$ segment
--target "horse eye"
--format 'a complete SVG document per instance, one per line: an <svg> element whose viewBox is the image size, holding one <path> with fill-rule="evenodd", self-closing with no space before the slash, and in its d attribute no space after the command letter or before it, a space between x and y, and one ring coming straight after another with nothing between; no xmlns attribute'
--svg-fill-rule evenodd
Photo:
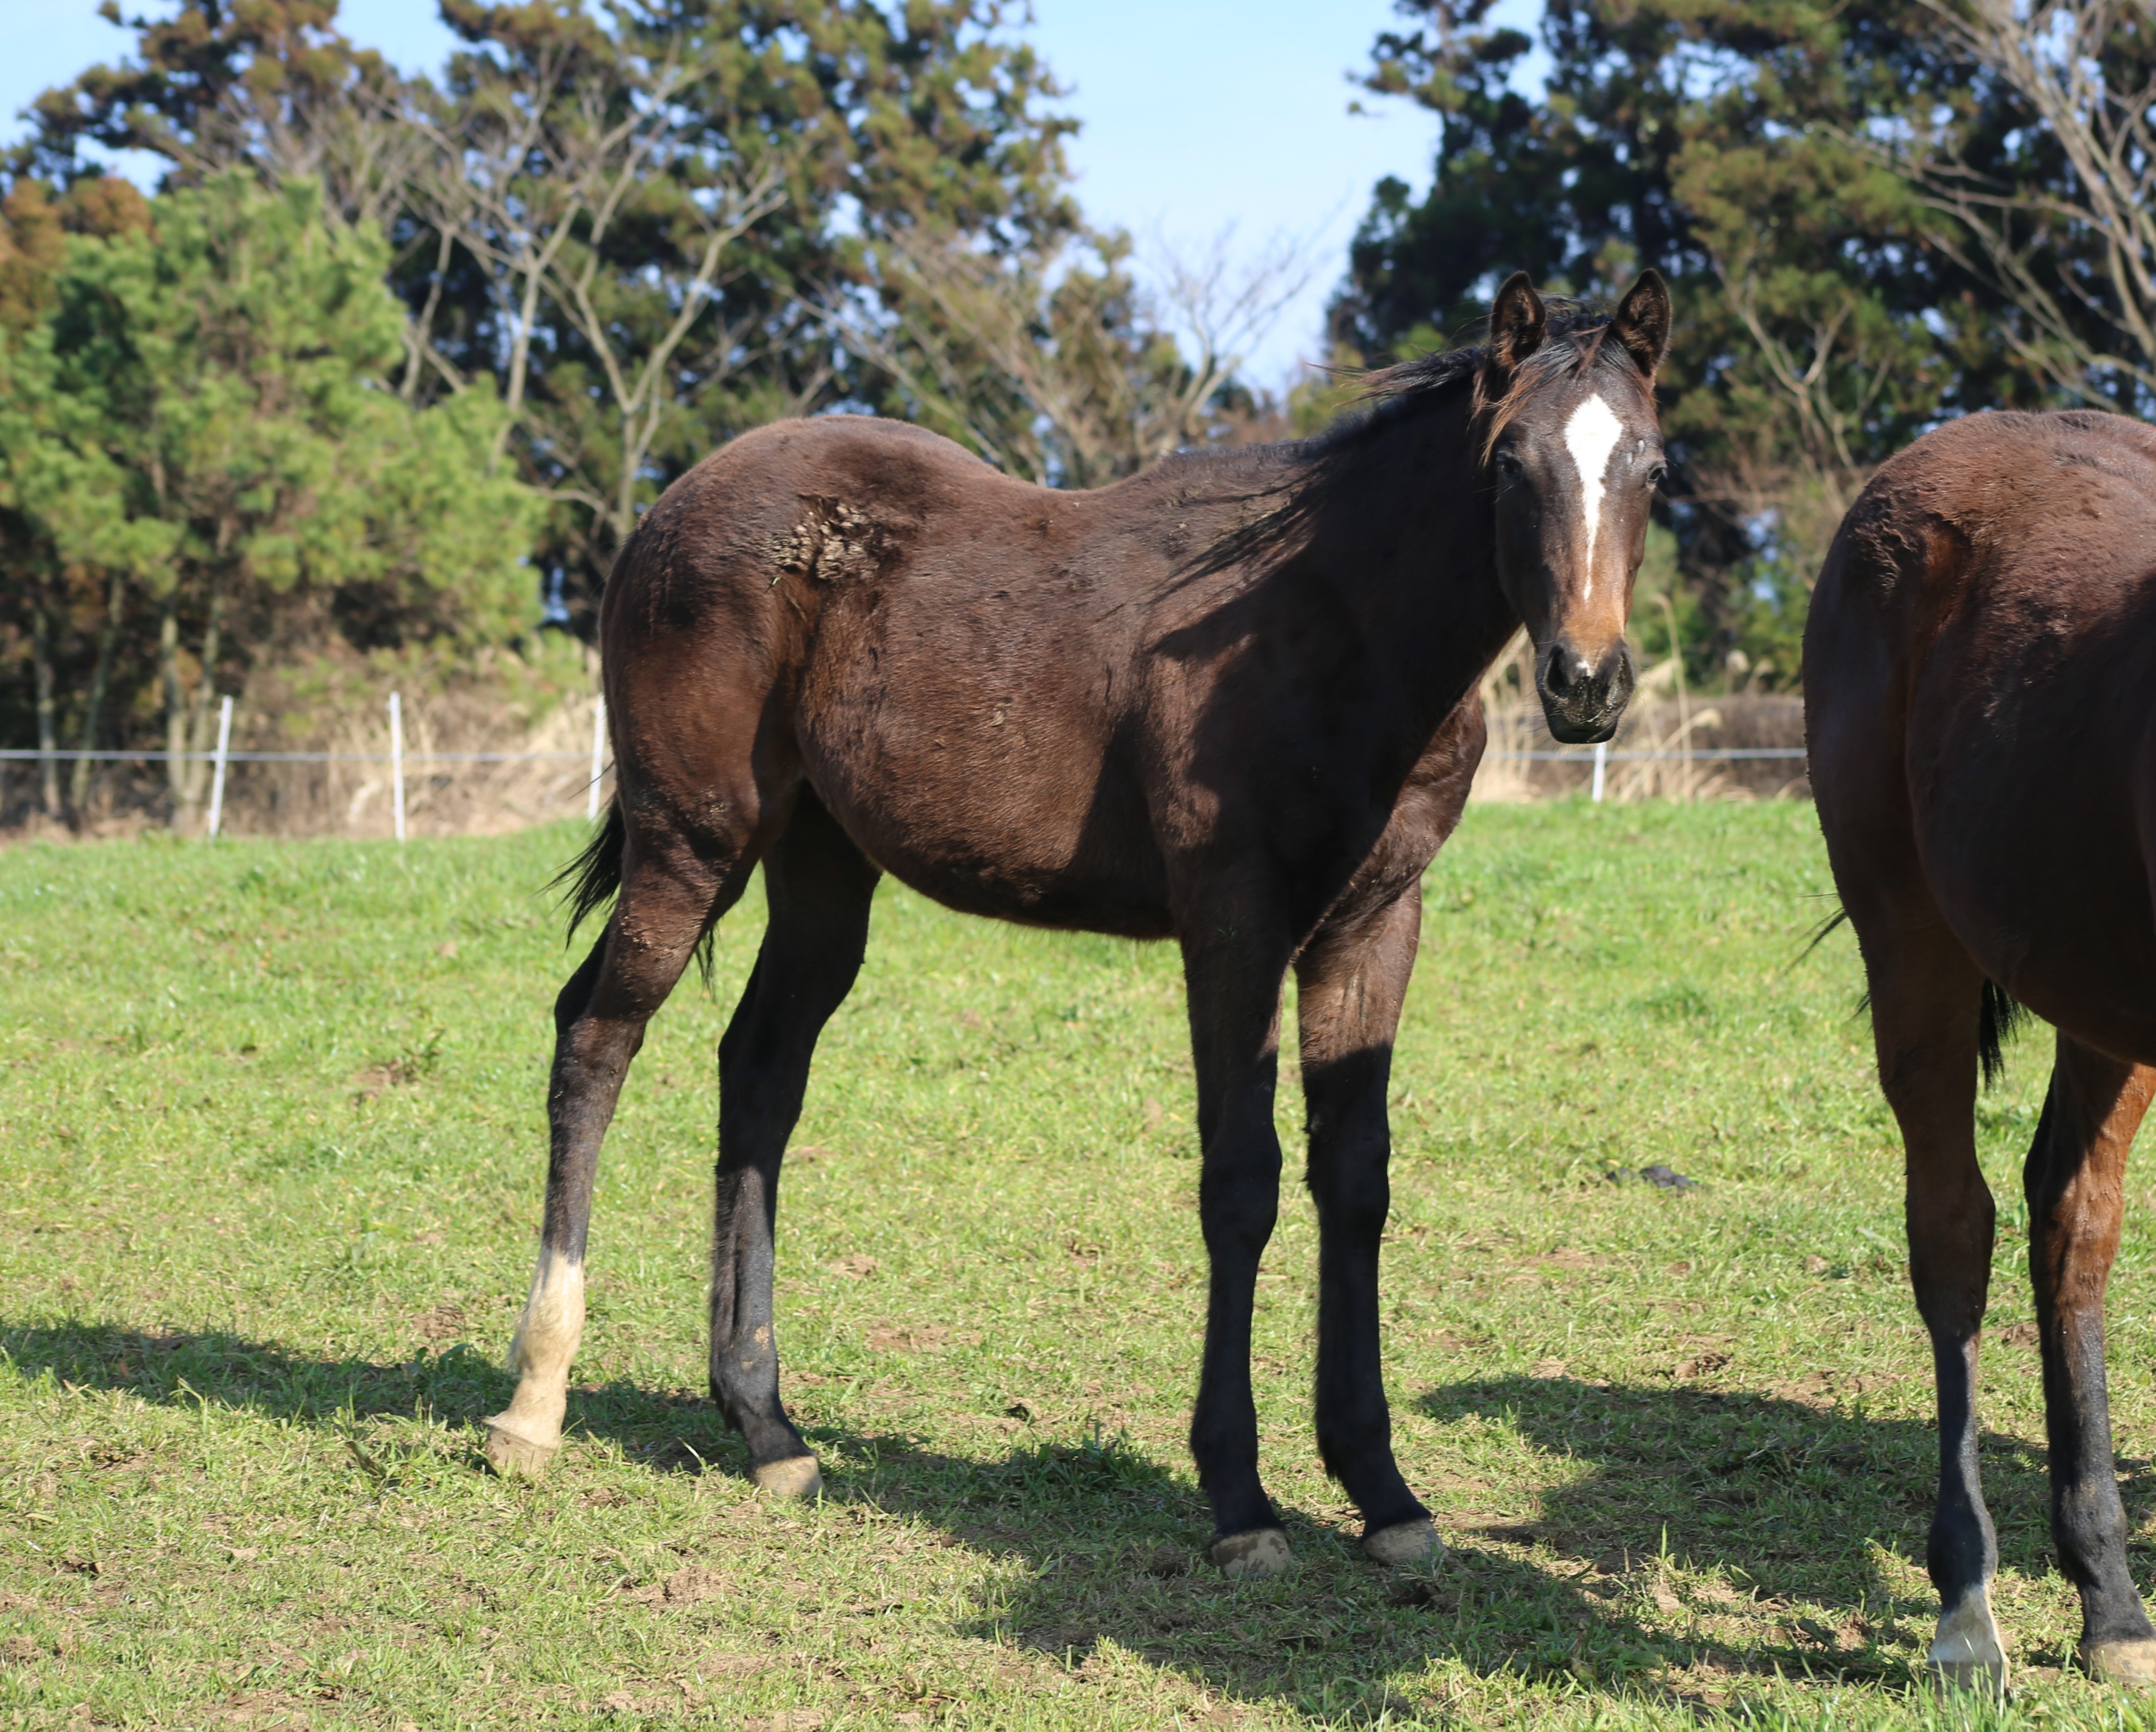
<svg viewBox="0 0 2156 1732"><path fill-rule="evenodd" d="M1508 476L1516 476L1522 473L1522 465L1517 453L1510 449L1501 449L1495 455L1495 463L1500 472Z"/></svg>
<svg viewBox="0 0 2156 1732"><path fill-rule="evenodd" d="M1649 471L1647 479L1650 488L1660 488L1666 479L1668 472L1666 464L1657 463Z"/></svg>

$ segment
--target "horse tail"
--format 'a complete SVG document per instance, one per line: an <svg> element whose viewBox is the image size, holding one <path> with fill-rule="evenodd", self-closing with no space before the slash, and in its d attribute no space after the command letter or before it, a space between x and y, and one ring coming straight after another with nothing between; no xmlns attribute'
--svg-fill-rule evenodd
<svg viewBox="0 0 2156 1732"><path fill-rule="evenodd" d="M1988 1089L2005 1075L2005 1065L2001 1048L2030 1013L2001 986L1987 978L1983 985L1979 1029L1979 1056L1984 1084Z"/></svg>
<svg viewBox="0 0 2156 1732"><path fill-rule="evenodd" d="M585 918L613 901L621 885L627 828L618 796L609 805L604 820L578 855L547 885L550 890L566 887L569 916L566 938L572 939Z"/></svg>

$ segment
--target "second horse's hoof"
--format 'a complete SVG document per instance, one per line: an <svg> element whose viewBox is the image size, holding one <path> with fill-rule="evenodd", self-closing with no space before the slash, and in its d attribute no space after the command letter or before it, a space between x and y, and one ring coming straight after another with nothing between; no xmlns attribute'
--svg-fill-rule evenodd
<svg viewBox="0 0 2156 1732"><path fill-rule="evenodd" d="M1361 1544L1366 1555L1380 1565L1396 1567L1433 1561L1445 1551L1430 1519L1424 1517L1393 1524L1366 1534Z"/></svg>
<svg viewBox="0 0 2156 1732"><path fill-rule="evenodd" d="M1272 1576L1286 1571L1293 1560L1285 1534L1278 1529L1262 1529L1220 1538L1212 1544L1209 1555L1224 1576L1230 1578Z"/></svg>
<svg viewBox="0 0 2156 1732"><path fill-rule="evenodd" d="M543 1477L558 1450L558 1444L542 1444L508 1429L497 1421L490 1421L485 1450L486 1459L495 1472L504 1478L521 1478L536 1480Z"/></svg>
<svg viewBox="0 0 2156 1732"><path fill-rule="evenodd" d="M769 1495L800 1499L814 1499L821 1495L823 1486L818 1459L811 1454L765 1463L753 1468L752 1478L758 1489Z"/></svg>
<svg viewBox="0 0 2156 1732"><path fill-rule="evenodd" d="M2080 1645L2076 1656L2083 1670L2096 1681L2138 1688L2156 1686L2156 1639L2141 1638Z"/></svg>

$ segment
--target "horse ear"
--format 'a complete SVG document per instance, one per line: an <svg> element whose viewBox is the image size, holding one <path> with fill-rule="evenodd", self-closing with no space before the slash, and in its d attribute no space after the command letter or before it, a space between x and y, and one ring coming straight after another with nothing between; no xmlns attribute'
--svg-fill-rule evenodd
<svg viewBox="0 0 2156 1732"><path fill-rule="evenodd" d="M1651 383L1666 351L1672 321L1671 302L1666 282L1659 272L1650 268L1643 272L1618 307L1612 322L1613 333Z"/></svg>
<svg viewBox="0 0 2156 1732"><path fill-rule="evenodd" d="M1509 373L1542 346L1547 330L1547 310L1527 273L1522 269L1507 279L1499 290L1493 305L1489 326L1491 356L1500 373Z"/></svg>

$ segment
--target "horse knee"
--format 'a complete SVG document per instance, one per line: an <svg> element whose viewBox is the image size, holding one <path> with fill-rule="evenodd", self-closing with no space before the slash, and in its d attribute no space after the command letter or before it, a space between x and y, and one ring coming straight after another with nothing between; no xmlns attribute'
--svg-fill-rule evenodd
<svg viewBox="0 0 2156 1732"><path fill-rule="evenodd" d="M1321 1158L1314 1151L1305 1181L1316 1202L1322 1225L1362 1238L1380 1234L1389 1212L1389 1146L1383 1138L1367 1139L1351 1150L1334 1149Z"/></svg>

